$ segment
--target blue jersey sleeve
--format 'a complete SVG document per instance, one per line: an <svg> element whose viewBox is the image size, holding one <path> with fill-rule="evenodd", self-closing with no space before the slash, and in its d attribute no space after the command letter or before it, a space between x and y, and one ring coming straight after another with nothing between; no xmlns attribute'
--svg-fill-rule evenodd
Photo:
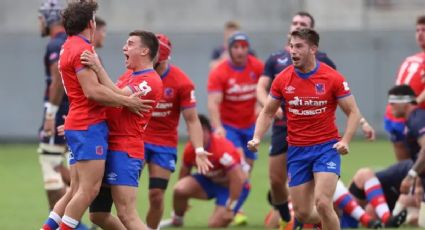
<svg viewBox="0 0 425 230"><path fill-rule="evenodd" d="M219 59L221 55L224 51L223 47L219 46L221 47L217 47L213 49L211 57L211 60L215 60Z"/></svg>
<svg viewBox="0 0 425 230"><path fill-rule="evenodd" d="M326 53L322 52L318 52L316 56L316 57L319 61L323 62L332 68L336 70L336 66L332 60L328 57Z"/></svg>
<svg viewBox="0 0 425 230"><path fill-rule="evenodd" d="M417 109L408 120L408 123L407 121L411 133L418 139L424 135L425 133L425 110L423 109Z"/></svg>
<svg viewBox="0 0 425 230"><path fill-rule="evenodd" d="M274 55L271 55L267 60L265 64L264 70L264 74L263 75L268 77L272 79L273 80L275 76L275 72L274 68L276 59L275 59Z"/></svg>
<svg viewBox="0 0 425 230"><path fill-rule="evenodd" d="M49 66L59 60L59 56L62 44L63 44L63 42L58 40L53 40L48 44L46 52L47 62L47 63Z"/></svg>

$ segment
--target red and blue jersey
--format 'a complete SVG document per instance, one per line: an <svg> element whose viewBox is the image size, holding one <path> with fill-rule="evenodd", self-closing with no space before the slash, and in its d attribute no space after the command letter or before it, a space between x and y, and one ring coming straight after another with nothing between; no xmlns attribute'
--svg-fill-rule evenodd
<svg viewBox="0 0 425 230"><path fill-rule="evenodd" d="M115 151L120 151L128 153L130 157L144 159L144 150L143 135L145 131L145 128L151 117L152 111L143 114L143 116L140 116L122 107L108 107L106 111L109 130L108 149ZM140 97L143 99L155 100L154 107L162 95L162 81L154 69L148 69L135 72L130 71L126 71L119 79L116 85L121 88L129 87L134 92L142 92Z"/></svg>
<svg viewBox="0 0 425 230"><path fill-rule="evenodd" d="M87 130L90 125L98 123L105 120L105 107L94 101L88 99L85 95L77 78L77 73L86 67L80 61L81 54L86 50L93 52L95 51L89 40L80 35L68 37L62 48L58 64L61 74L65 91L68 97L70 103L70 107L68 115L65 121L65 130Z"/></svg>
<svg viewBox="0 0 425 230"><path fill-rule="evenodd" d="M395 85L404 85L402 84L408 85L412 88L416 95L417 96L423 91L425 90L425 53L418 53L405 59L400 68L396 80ZM404 118L397 118L392 115L391 109L389 105L387 105L386 111L385 115L389 120L399 122L404 122ZM423 102L418 106L425 109L425 102Z"/></svg>
<svg viewBox="0 0 425 230"><path fill-rule="evenodd" d="M169 65L161 77L163 85L163 89L162 96L155 108L146 130L147 135L144 138L145 142L157 145L172 147L176 147L178 140L178 126L180 114L182 110L195 107L196 106L195 89L193 82L189 78L181 69L173 65Z"/></svg>
<svg viewBox="0 0 425 230"><path fill-rule="evenodd" d="M216 177L225 176L227 170L241 163L241 159L240 154L238 150L230 141L223 137L216 136L212 133L209 145L205 150L209 152L213 155L208 156L209 161L211 162L213 166L210 170L205 176L210 177ZM188 167L196 166L196 154L193 145L189 142L185 147L183 157L183 164Z"/></svg>
<svg viewBox="0 0 425 230"><path fill-rule="evenodd" d="M285 112L287 116L288 135L287 139L289 144L295 146L308 146L326 142L340 137L335 123L335 112L338 99L351 95L348 85L343 76L335 70L323 63L317 62L316 66L310 73L301 73L291 65L279 74L273 82L270 90L270 94L274 99L285 101Z"/></svg>
<svg viewBox="0 0 425 230"><path fill-rule="evenodd" d="M248 128L255 124L256 86L259 79L264 69L264 64L258 59L250 55L248 58L247 64L243 67L237 67L227 60L220 63L210 74L208 81L208 93L216 93L218 92L223 94L223 99L220 105L220 118L223 124L229 125L238 128Z"/></svg>

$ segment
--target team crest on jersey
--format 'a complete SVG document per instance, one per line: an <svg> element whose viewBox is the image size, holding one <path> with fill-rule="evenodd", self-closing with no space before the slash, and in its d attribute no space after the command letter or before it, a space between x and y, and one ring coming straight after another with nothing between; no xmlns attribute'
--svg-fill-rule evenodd
<svg viewBox="0 0 425 230"><path fill-rule="evenodd" d="M54 52L50 54L49 59L51 61L56 59L57 57L58 59L58 53Z"/></svg>
<svg viewBox="0 0 425 230"><path fill-rule="evenodd" d="M256 79L256 75L252 70L249 75L254 81Z"/></svg>
<svg viewBox="0 0 425 230"><path fill-rule="evenodd" d="M293 94L295 89L296 88L290 85L288 86L286 86L285 89L287 94Z"/></svg>
<svg viewBox="0 0 425 230"><path fill-rule="evenodd" d="M96 146L96 154L99 155L103 155L104 149L103 151L103 146Z"/></svg>
<svg viewBox="0 0 425 230"><path fill-rule="evenodd" d="M164 97L167 98L173 98L174 96L174 89L172 88L165 88L164 91Z"/></svg>
<svg viewBox="0 0 425 230"><path fill-rule="evenodd" d="M151 90L152 92L152 89L148 84L146 81L144 81L138 85L139 91L143 92L141 94L141 96L146 96Z"/></svg>
<svg viewBox="0 0 425 230"><path fill-rule="evenodd" d="M320 95L325 93L325 84L323 83L317 83L315 84L316 94Z"/></svg>

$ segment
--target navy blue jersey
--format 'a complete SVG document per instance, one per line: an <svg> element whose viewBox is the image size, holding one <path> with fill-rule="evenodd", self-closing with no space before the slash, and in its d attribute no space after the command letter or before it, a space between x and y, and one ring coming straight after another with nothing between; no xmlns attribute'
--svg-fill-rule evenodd
<svg viewBox="0 0 425 230"><path fill-rule="evenodd" d="M272 54L267 60L265 64L264 73L265 76L269 77L273 80L277 74L292 64L292 60L289 51L285 49L278 52ZM320 52L317 52L316 57L319 61L323 62L328 65L334 69L336 69L336 67L332 60L328 57L326 53L322 52L318 51Z"/></svg>
<svg viewBox="0 0 425 230"><path fill-rule="evenodd" d="M57 35L50 39L47 45L46 50L44 57L45 76L46 86L44 101L48 101L49 90L49 86L51 82L51 77L50 68L51 64L55 63L59 60L59 56L61 48L67 37L65 32L61 32L57 34L55 34ZM64 100L68 100L66 96L64 96Z"/></svg>
<svg viewBox="0 0 425 230"><path fill-rule="evenodd" d="M222 54L225 50L225 47L223 46L219 46L215 48L214 48L211 56L211 60L216 60L220 58ZM249 50L249 54L254 55L252 56L256 56L256 55L255 51L250 48Z"/></svg>
<svg viewBox="0 0 425 230"><path fill-rule="evenodd" d="M425 109L416 108L411 114L410 114L406 122L406 143L410 154L412 159L415 161L419 152L421 147L420 146L417 140L425 134Z"/></svg>

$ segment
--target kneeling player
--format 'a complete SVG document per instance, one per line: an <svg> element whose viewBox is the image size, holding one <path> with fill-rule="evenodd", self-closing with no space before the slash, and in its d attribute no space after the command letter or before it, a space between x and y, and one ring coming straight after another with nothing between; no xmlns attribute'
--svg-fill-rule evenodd
<svg viewBox="0 0 425 230"><path fill-rule="evenodd" d="M185 148L183 159L183 164L180 173L180 178L174 188L173 197L173 205L174 211L172 219L163 221L160 225L162 227L169 225L178 226L183 226L183 217L188 207L188 199L193 198L207 200L215 198L216 206L213 213L210 217L208 227L227 227L230 223L236 213L248 196L250 188L246 173L242 170L240 154L231 142L222 137L212 134L212 128L207 118L201 115L199 117L203 128L204 144L204 148L212 154L208 157L213 166L205 176L198 173L190 174L192 167L197 165L195 159L196 155L195 150L190 142Z"/></svg>

